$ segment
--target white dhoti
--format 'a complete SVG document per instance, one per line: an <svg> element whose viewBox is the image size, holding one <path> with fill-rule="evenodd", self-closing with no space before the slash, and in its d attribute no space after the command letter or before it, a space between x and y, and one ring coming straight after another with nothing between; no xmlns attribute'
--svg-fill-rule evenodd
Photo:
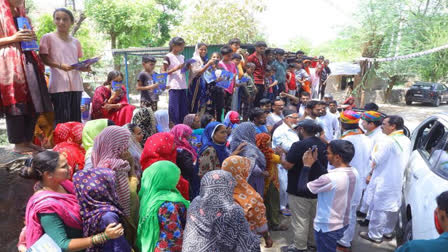
<svg viewBox="0 0 448 252"><path fill-rule="evenodd" d="M383 235L392 233L394 230L398 220L398 211L394 212L384 211L371 210L371 219L369 223L368 232L369 237L373 239L382 239Z"/></svg>

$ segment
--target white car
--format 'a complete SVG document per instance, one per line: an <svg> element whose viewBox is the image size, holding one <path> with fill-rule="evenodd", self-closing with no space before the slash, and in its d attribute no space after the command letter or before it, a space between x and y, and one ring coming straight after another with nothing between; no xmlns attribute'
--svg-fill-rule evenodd
<svg viewBox="0 0 448 252"><path fill-rule="evenodd" d="M424 239L436 239L439 235L436 230L434 222L434 211L437 206L436 201L436 197L443 192L448 190L448 113L439 113L431 116L422 122L413 132L411 137L412 143L412 151L409 162L405 171L405 179L403 187L403 197L400 222L397 231L397 242L400 244L409 240Z"/></svg>

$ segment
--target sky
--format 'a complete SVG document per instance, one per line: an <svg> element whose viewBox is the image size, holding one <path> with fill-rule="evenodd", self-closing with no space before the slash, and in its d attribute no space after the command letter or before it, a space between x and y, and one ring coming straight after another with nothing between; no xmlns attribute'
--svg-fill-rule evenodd
<svg viewBox="0 0 448 252"><path fill-rule="evenodd" d="M266 11L256 17L260 24L260 27L266 36L268 42L277 46L287 45L289 41L295 38L301 37L311 42L312 46L317 46L328 40L331 40L335 38L343 25L353 24L355 21L352 15L357 6L358 0L265 0L267 6ZM46 12L50 12L56 8L64 5L64 0L33 0ZM79 7L83 0L76 0Z"/></svg>
<svg viewBox="0 0 448 252"><path fill-rule="evenodd" d="M266 0L267 4L267 10L257 17L263 31L267 36L268 42L273 43L279 46L286 45L288 41L298 37L302 37L310 41L314 47L324 42L335 38L340 30L337 28L346 25L353 24L355 21L352 15L356 8L359 0Z"/></svg>

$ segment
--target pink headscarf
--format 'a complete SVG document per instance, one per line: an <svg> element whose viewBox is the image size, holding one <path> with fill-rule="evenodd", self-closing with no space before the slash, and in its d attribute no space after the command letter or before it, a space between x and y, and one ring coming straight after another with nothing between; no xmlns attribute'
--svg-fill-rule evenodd
<svg viewBox="0 0 448 252"><path fill-rule="evenodd" d="M188 151L193 156L193 160L196 161L197 157L197 153L196 152L189 142L187 138L192 135L192 130L188 125L182 124L178 124L173 127L170 132L174 137L174 141L178 149L182 149Z"/></svg>
<svg viewBox="0 0 448 252"><path fill-rule="evenodd" d="M92 160L93 168L109 168L115 172L117 191L120 205L123 209L126 216L130 216L130 191L128 179L128 174L131 168L129 162L120 158L120 156L124 151L128 149L131 133L127 129L117 126L109 126L102 131L95 139L92 151Z"/></svg>
<svg viewBox="0 0 448 252"><path fill-rule="evenodd" d="M34 194L29 200L26 209L26 245L29 249L44 233L44 232L39 220L38 214L47 213L56 213L61 218L65 225L77 229L82 230L82 220L80 214L80 208L74 189L73 182L66 180L61 184L68 193L61 193L42 190Z"/></svg>

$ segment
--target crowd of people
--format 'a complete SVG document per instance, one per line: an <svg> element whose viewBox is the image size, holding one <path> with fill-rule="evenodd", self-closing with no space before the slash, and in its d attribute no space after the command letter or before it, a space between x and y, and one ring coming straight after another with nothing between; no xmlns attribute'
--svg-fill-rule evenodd
<svg viewBox="0 0 448 252"><path fill-rule="evenodd" d="M362 111L357 110L353 96L339 105L330 94L325 94L325 81L331 71L324 57L309 57L300 51L287 63L283 49L269 49L264 41L255 43L255 52L250 55L240 47L241 43L237 37L208 58L206 43L197 43L193 61L185 65L182 53L185 42L177 36L170 41L170 51L163 60L161 72L168 74L167 88L169 93L168 110L158 109L160 87L152 78L157 60L150 56L142 56L143 71L137 76L136 85L141 94L140 107L128 104L125 87L119 85L124 77L119 71L110 71L104 84L95 90L89 120L81 121L81 115L86 109L81 103L82 84L79 72L90 68L74 70L72 66L83 55L80 43L68 33L74 20L70 10L57 9L53 16L58 31L42 36L39 53L21 50L19 42L36 38L31 30L18 31L13 18L24 15L22 1L0 0L0 52L8 57L1 57L1 110L6 116L9 139L18 153L34 152L30 165L23 168L21 176L37 181L25 211L25 225L19 238L18 249L23 252L49 237L63 251L260 251L263 239L266 247L273 247L271 232L290 230L294 240L284 251L350 251L354 236L357 217L363 217L362 225L368 225L368 232L361 232L358 236L376 244L392 238L401 202L401 191L404 169L409 157L411 143L405 135L403 118L394 115L384 116L375 103L366 104ZM224 88L218 85L219 79L207 83L204 73L219 69L235 73L230 85ZM437 215L442 231L448 231L447 192L438 197ZM43 63L51 67L51 73L48 89L42 73ZM423 244L413 242L399 249L406 251ZM34 141L36 127L45 136Z"/></svg>

